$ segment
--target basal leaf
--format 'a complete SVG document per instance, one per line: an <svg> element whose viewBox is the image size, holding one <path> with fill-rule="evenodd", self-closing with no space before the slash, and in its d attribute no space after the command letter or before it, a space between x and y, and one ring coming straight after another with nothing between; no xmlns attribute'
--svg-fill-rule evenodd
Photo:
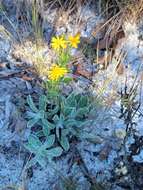
<svg viewBox="0 0 143 190"><path fill-rule="evenodd" d="M31 96L29 94L27 97L27 102L30 107L31 108L33 112L38 112L38 110L35 105Z"/></svg>
<svg viewBox="0 0 143 190"><path fill-rule="evenodd" d="M46 127L50 129L50 130L55 128L55 124L52 123L45 119L42 119L42 124Z"/></svg>
<svg viewBox="0 0 143 190"><path fill-rule="evenodd" d="M48 117L52 117L53 115L57 114L57 113L59 110L59 106L58 105L53 108L55 109L52 109L48 110L47 115Z"/></svg>
<svg viewBox="0 0 143 190"><path fill-rule="evenodd" d="M71 112L68 116L70 118L75 118L77 113L76 108L77 107L74 107Z"/></svg>
<svg viewBox="0 0 143 190"><path fill-rule="evenodd" d="M37 113L28 111L26 113L26 118L31 119L36 117Z"/></svg>
<svg viewBox="0 0 143 190"><path fill-rule="evenodd" d="M50 123L50 122L45 119L42 119L42 124L43 132L45 136L49 136L51 130L55 128L55 124Z"/></svg>
<svg viewBox="0 0 143 190"><path fill-rule="evenodd" d="M75 97L76 96L72 93L67 97L66 101L66 105L70 107L76 107L77 105Z"/></svg>
<svg viewBox="0 0 143 190"><path fill-rule="evenodd" d="M69 120L64 121L64 125L68 127L76 126L78 124L78 120L77 122L76 120L71 118L72 119L67 119Z"/></svg>
<svg viewBox="0 0 143 190"><path fill-rule="evenodd" d="M42 110L46 111L47 99L48 98L44 95L41 95L39 99L39 109Z"/></svg>
<svg viewBox="0 0 143 190"><path fill-rule="evenodd" d="M28 139L28 143L34 145L36 147L40 147L42 144L38 137L34 135L30 135L30 137Z"/></svg>
<svg viewBox="0 0 143 190"><path fill-rule="evenodd" d="M43 132L43 133L46 137L49 136L50 132L50 128L48 127L46 126L48 125L44 125L42 126Z"/></svg>
<svg viewBox="0 0 143 190"><path fill-rule="evenodd" d="M35 135L40 138L41 137L45 136L44 135L43 130L41 130L37 132L36 131Z"/></svg>
<svg viewBox="0 0 143 190"><path fill-rule="evenodd" d="M63 106L62 112L66 118L70 113L71 115L71 111L72 112L74 108L73 107L65 106L64 108Z"/></svg>
<svg viewBox="0 0 143 190"><path fill-rule="evenodd" d="M25 148L29 150L31 153L35 153L36 154L38 150L41 146L42 144L38 138L36 136L32 135L31 135L28 140L28 143L25 144Z"/></svg>
<svg viewBox="0 0 143 190"><path fill-rule="evenodd" d="M44 146L45 148L49 148L54 145L55 139L55 135L52 135L48 136L46 141L44 142Z"/></svg>
<svg viewBox="0 0 143 190"><path fill-rule="evenodd" d="M84 107L88 105L88 97L86 96L81 95L80 98L79 102L78 103L79 108L80 108Z"/></svg>
<svg viewBox="0 0 143 190"><path fill-rule="evenodd" d="M56 147L54 148L53 148L49 150L47 150L47 157L57 157L61 155L63 151L61 147Z"/></svg>
<svg viewBox="0 0 143 190"><path fill-rule="evenodd" d="M61 136L61 138L60 143L64 150L67 151L68 151L70 146L69 143L68 138L65 136Z"/></svg>
<svg viewBox="0 0 143 190"><path fill-rule="evenodd" d="M65 128L67 129L62 129L62 136L67 136L69 134L70 130L69 128Z"/></svg>
<svg viewBox="0 0 143 190"><path fill-rule="evenodd" d="M28 121L27 126L29 128L33 127L39 120L39 118L36 118L36 117Z"/></svg>

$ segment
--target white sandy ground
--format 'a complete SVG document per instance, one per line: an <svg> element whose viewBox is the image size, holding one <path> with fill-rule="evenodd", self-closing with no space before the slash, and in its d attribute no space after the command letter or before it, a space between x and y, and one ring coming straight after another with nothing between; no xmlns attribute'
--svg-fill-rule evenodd
<svg viewBox="0 0 143 190"><path fill-rule="evenodd" d="M129 66L125 69L125 73L121 76L118 76L116 72L114 72L116 61L115 61L104 71L99 71L93 79L94 83L100 88L103 87L105 79L109 79L110 86L105 84L105 91L100 95L103 97L109 102L109 96L114 96L111 105L106 110L104 106L96 104L99 106L97 110L97 118L92 126L89 127L89 130L93 131L96 135L100 137L100 143L95 144L87 142L80 142L77 147L90 173L96 177L97 181L104 182L111 178L112 172L115 168L114 164L119 155L122 155L122 150L118 151L121 147L125 129L124 121L118 118L120 109L120 98L118 93L124 85L125 77L127 74L128 82L128 86L131 87L135 78L139 64L142 72L143 56L143 42L138 40L139 33L138 28L135 23L125 23L126 37L122 41L117 48L116 53L117 54L123 49L127 54L124 64ZM27 88L24 81L17 82L11 81L0 81L0 181L1 187L12 184L20 185L21 184L23 165L24 163L23 158L19 152L15 154L3 152L3 145L12 150L11 140L15 140L17 144L23 140L21 139L27 137L19 137L19 134L14 134L8 129L10 116L15 108L11 100L13 94L12 89L15 89L16 85L27 90ZM47 166L46 170L39 167L34 167L33 172L33 176L28 182L29 190L51 190L59 178L56 171ZM89 190L89 185L86 179L84 178L80 168L76 165L72 166L70 173L68 173L68 161L70 154L69 156L63 157L56 162L56 168L65 176L69 176L73 175L78 184L78 190ZM81 27L81 35L85 37L89 36L92 29L100 20L99 16L95 12L88 8L83 7L81 19L87 24ZM137 122L136 130L138 135L143 136L143 118L136 116L134 121ZM9 44L5 43L4 39L0 40L0 49L4 48L2 59L5 53L9 53ZM133 156L135 162L143 163L143 151L138 155ZM101 159L100 156L95 156L96 154L101 152L103 150L107 151L107 159ZM68 25L69 31L74 33L73 25L72 23ZM60 26L57 32L58 34L64 31L64 26ZM130 138L127 143L128 148L134 141L134 140ZM117 186L114 186L111 190L125 190ZM97 89L92 88L93 94L97 95ZM140 109L143 113L143 104ZM51 20L53 16L48 15ZM139 79L140 75L138 75L138 81ZM29 133L26 130L25 133Z"/></svg>

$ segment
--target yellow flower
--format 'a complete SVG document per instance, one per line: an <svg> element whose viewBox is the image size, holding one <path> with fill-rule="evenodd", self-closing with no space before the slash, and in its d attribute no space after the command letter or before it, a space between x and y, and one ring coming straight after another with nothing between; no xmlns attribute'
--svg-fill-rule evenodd
<svg viewBox="0 0 143 190"><path fill-rule="evenodd" d="M59 51L61 48L64 49L67 47L67 43L64 38L63 36L59 37L53 37L51 43L52 48L55 50Z"/></svg>
<svg viewBox="0 0 143 190"><path fill-rule="evenodd" d="M78 33L74 36L69 36L69 39L68 37L70 45L74 48L77 48L79 43L80 43L80 34Z"/></svg>
<svg viewBox="0 0 143 190"><path fill-rule="evenodd" d="M61 67L57 65L53 65L49 72L49 79L52 81L57 81L67 73L68 71L65 67Z"/></svg>

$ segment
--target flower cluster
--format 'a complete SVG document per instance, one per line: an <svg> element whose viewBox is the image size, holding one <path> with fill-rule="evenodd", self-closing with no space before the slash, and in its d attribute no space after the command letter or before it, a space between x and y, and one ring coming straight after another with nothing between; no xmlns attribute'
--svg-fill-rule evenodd
<svg viewBox="0 0 143 190"><path fill-rule="evenodd" d="M69 46L75 48L77 48L79 43L80 43L80 37L79 33L74 36L69 36L67 40L63 37L65 36L57 37L53 37L52 40L51 45L53 49L59 51L61 49L65 49Z"/></svg>
<svg viewBox="0 0 143 190"><path fill-rule="evenodd" d="M67 39L63 36L59 36L55 37L52 38L51 45L52 49L56 51L58 55L58 59L56 64L55 64L50 68L49 75L49 79L52 83L52 81L58 82L62 78L68 73L68 68L67 70L66 66L70 58L70 48L77 48L79 43L80 43L80 37L79 33L74 36L72 36L70 35Z"/></svg>

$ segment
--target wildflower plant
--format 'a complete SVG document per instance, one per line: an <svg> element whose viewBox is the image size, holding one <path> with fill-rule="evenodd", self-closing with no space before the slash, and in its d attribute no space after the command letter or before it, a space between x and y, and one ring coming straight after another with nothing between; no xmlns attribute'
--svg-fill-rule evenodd
<svg viewBox="0 0 143 190"><path fill-rule="evenodd" d="M27 96L27 102L30 108L28 112L27 111L28 122L27 126L31 129L31 133L27 143L25 146L32 154L33 156L30 161L29 166L30 166L38 162L42 167L46 166L47 162L49 161L51 162L53 158L61 155L63 151L68 151L70 148L70 142L74 136L75 138L83 139L94 138L94 135L89 133L84 130L84 126L88 125L92 122L88 117L89 114L94 111L94 107L91 100L87 95L83 95L72 93L66 97L60 93L60 83L64 83L70 79L67 75L70 71L68 67L68 63L71 57L70 52L71 48L77 48L80 41L80 36L78 34L74 36L69 36L68 40L64 36L58 37L53 37L51 44L51 46L57 55L58 56L57 61L53 64L49 70L47 86L47 96L43 95L39 96L39 101L36 105L33 100L31 96Z"/></svg>
<svg viewBox="0 0 143 190"><path fill-rule="evenodd" d="M67 65L71 58L71 49L74 48L78 48L78 44L80 43L80 35L78 34L74 35L76 36L72 36L70 35L67 39L65 36L55 37L52 38L51 45L52 49L55 51L58 56L57 60L57 64L61 66L67 66Z"/></svg>

